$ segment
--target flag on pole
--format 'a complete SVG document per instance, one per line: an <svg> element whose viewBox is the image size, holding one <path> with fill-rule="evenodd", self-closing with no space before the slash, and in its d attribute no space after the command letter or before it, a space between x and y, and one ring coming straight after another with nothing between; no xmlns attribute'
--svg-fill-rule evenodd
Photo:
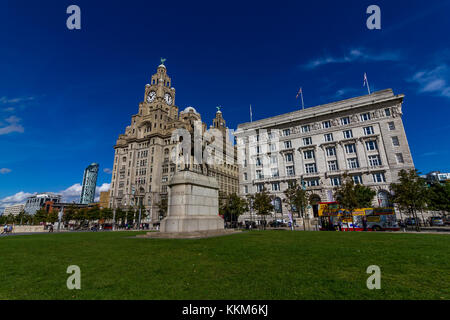
<svg viewBox="0 0 450 320"><path fill-rule="evenodd" d="M364 73L364 78L363 87L367 85L367 87L369 95L371 94L369 85L367 77L367 75L368 74Z"/></svg>
<svg viewBox="0 0 450 320"><path fill-rule="evenodd" d="M252 123L252 108L250 103L250 120Z"/></svg>
<svg viewBox="0 0 450 320"><path fill-rule="evenodd" d="M296 96L296 98L297 100L300 94L301 97L302 105L302 109L304 109L304 105L303 96L302 88L301 86Z"/></svg>

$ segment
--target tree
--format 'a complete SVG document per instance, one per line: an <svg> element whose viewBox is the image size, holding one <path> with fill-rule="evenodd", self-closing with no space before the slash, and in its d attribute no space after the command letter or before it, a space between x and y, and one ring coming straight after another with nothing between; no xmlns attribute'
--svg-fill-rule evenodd
<svg viewBox="0 0 450 320"><path fill-rule="evenodd" d="M306 212L306 208L309 203L307 193L302 187L296 183L292 183L284 192L286 198L282 201L285 202L288 207L288 210L292 213L297 213L299 217L302 217L303 221L304 230L306 231L305 218Z"/></svg>
<svg viewBox="0 0 450 320"><path fill-rule="evenodd" d="M47 218L47 222L49 222L53 224L57 221L58 221L59 217L59 211L55 209L52 209L48 214Z"/></svg>
<svg viewBox="0 0 450 320"><path fill-rule="evenodd" d="M248 208L248 204L246 200L240 197L235 193L228 195L221 208L221 210L224 216L225 221L229 221L233 224L233 221L237 221L239 216L243 214L245 212L249 210Z"/></svg>
<svg viewBox="0 0 450 320"><path fill-rule="evenodd" d="M399 183L392 183L390 186L393 193L393 202L403 211L408 215L411 215L415 220L416 226L416 230L420 232L420 227L418 223L417 212L425 209L428 198L427 188L424 179L419 177L417 169L406 170L402 169L399 173Z"/></svg>
<svg viewBox="0 0 450 320"><path fill-rule="evenodd" d="M353 178L347 174L344 174L342 178L342 184L334 189L334 195L335 199L339 202L340 206L345 210L345 214L347 214L352 217L352 215L355 209L363 207L367 207L371 205L372 200L376 194L376 192L368 187L359 184L355 184Z"/></svg>
<svg viewBox="0 0 450 320"><path fill-rule="evenodd" d="M35 223L47 222L48 216L48 212L44 209L38 209L34 215L34 223L37 224Z"/></svg>
<svg viewBox="0 0 450 320"><path fill-rule="evenodd" d="M75 219L76 211L75 207L73 206L69 206L64 210L62 220L66 223L70 223L70 221Z"/></svg>
<svg viewBox="0 0 450 320"><path fill-rule="evenodd" d="M432 183L428 191L427 204L428 209L435 211L439 211L442 213L450 213L450 182L446 182L445 184L437 183Z"/></svg>
<svg viewBox="0 0 450 320"><path fill-rule="evenodd" d="M119 226L123 224L125 219L126 215L125 211L120 208L117 208L116 210L115 221L116 225L120 220Z"/></svg>
<svg viewBox="0 0 450 320"><path fill-rule="evenodd" d="M155 205L158 207L158 211L160 219L161 220L167 215L168 207L168 200L167 198L163 198Z"/></svg>
<svg viewBox="0 0 450 320"><path fill-rule="evenodd" d="M266 215L270 214L274 209L273 205L272 204L272 199L268 192L266 188L263 188L262 192L257 193L251 196L250 199L252 199L253 207L257 213L258 214L262 216L264 221L263 226L265 230L266 228Z"/></svg>

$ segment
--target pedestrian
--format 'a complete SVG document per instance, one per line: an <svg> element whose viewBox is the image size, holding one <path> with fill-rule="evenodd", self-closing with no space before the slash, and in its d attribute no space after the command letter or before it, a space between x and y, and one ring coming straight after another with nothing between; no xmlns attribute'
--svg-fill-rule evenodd
<svg viewBox="0 0 450 320"><path fill-rule="evenodd" d="M8 225L6 224L5 223L2 234L7 233L8 229Z"/></svg>
<svg viewBox="0 0 450 320"><path fill-rule="evenodd" d="M367 220L366 216L363 216L362 220L363 228L364 231L367 231Z"/></svg>
<svg viewBox="0 0 450 320"><path fill-rule="evenodd" d="M50 224L49 227L49 232L53 232L53 224Z"/></svg>

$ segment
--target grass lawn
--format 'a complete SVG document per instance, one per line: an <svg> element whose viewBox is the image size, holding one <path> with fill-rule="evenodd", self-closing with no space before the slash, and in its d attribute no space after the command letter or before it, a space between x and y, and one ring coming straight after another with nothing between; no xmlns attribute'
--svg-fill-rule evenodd
<svg viewBox="0 0 450 320"><path fill-rule="evenodd" d="M169 239L135 239L136 232L63 233L0 237L0 299L450 299L450 235L334 232L252 231L223 237L193 240ZM366 270L369 265L379 265L382 274L380 290L368 290L366 286L367 275ZM69 265L78 265L81 269L81 290L67 290L66 283L68 276L66 270Z"/></svg>

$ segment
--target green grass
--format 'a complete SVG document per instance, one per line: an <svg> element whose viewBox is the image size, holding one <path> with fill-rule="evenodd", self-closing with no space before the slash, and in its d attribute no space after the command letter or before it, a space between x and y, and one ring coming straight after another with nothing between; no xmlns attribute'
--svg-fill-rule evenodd
<svg viewBox="0 0 450 320"><path fill-rule="evenodd" d="M72 233L0 237L0 299L450 299L450 235L373 233L262 231L254 231L222 237L194 240L138 239L135 232ZM368 265L378 265L382 271L381 290L368 290L366 286ZM69 265L78 265L81 269L81 290L68 290L66 286L67 275L66 270Z"/></svg>

